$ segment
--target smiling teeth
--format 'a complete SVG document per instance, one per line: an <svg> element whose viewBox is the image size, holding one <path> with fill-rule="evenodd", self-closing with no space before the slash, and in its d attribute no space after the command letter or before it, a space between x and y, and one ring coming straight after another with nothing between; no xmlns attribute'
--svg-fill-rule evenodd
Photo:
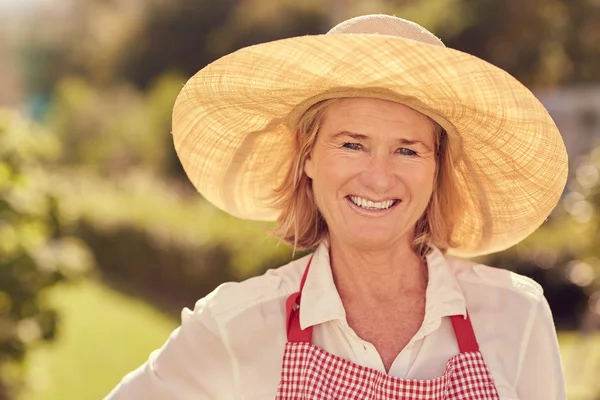
<svg viewBox="0 0 600 400"><path fill-rule="evenodd" d="M374 202L355 196L349 196L350 200L356 205L362 208L374 210L374 209L381 210L389 208L395 204L396 200L389 200L381 202Z"/></svg>

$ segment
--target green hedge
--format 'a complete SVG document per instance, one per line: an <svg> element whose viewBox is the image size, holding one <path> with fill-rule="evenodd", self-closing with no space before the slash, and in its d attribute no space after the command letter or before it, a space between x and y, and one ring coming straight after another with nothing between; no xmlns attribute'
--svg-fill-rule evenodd
<svg viewBox="0 0 600 400"><path fill-rule="evenodd" d="M289 262L293 256L291 247L283 244L269 234L270 224L239 220L215 208L196 193L191 193L176 184L169 184L147 172L135 172L109 180L80 171L69 170L53 175L54 186L73 219L77 221L77 234L90 246L98 263L100 272L106 281L127 292L142 296L157 305L179 313L182 306L190 306L223 282L241 280Z"/></svg>

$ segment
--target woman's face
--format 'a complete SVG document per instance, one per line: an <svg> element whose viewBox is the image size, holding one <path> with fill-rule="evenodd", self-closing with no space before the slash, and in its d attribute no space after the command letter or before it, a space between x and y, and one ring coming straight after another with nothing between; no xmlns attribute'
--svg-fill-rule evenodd
<svg viewBox="0 0 600 400"><path fill-rule="evenodd" d="M316 202L327 223L331 237L360 247L379 248L393 246L403 239L412 242L415 224L426 209L432 193L436 168L434 141L434 125L426 116L406 106L385 100L361 98L346 98L335 102L327 108L324 123L320 130L313 150L304 167L305 174L311 179Z"/></svg>

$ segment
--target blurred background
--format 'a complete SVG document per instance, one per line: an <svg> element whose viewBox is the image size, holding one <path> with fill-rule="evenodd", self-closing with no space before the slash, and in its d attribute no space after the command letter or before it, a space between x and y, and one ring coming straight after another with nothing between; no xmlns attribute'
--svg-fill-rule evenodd
<svg viewBox="0 0 600 400"><path fill-rule="evenodd" d="M532 277L544 287L558 330L570 399L600 399L600 147L600 4L600 0L41 0L0 0L0 399L41 400L101 399L126 373L140 365L179 323L179 313L224 281L244 279L290 261L293 252L266 234L268 225L238 220L215 209L197 194L187 180L176 158L170 134L170 115L175 98L187 79L209 62L240 47L290 36L323 33L343 19L366 13L390 13L418 22L442 38L448 46L472 53L510 72L540 97L562 131L570 157L570 179L561 203L545 224L525 242L481 261Z"/></svg>

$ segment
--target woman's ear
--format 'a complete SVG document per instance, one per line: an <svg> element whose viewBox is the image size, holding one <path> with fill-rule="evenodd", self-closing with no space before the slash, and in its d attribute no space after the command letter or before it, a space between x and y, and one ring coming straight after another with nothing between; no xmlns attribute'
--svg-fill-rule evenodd
<svg viewBox="0 0 600 400"><path fill-rule="evenodd" d="M304 171L309 178L312 179L313 179L314 169L314 162L311 157L310 154L305 161L304 166Z"/></svg>

